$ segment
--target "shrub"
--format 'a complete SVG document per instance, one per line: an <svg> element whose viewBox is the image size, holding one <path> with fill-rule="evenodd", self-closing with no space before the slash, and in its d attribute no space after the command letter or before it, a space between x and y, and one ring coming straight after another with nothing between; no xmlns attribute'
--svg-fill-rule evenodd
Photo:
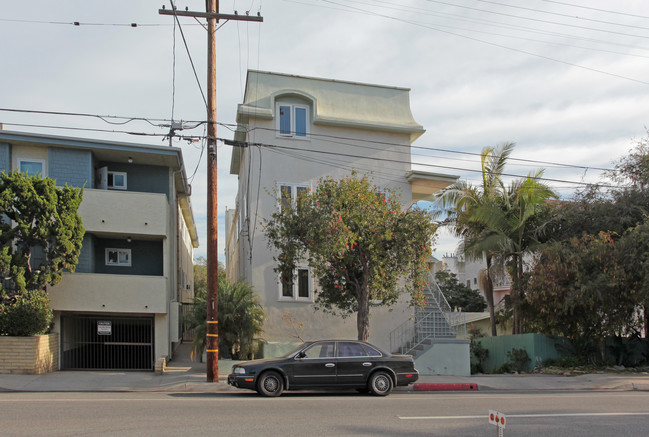
<svg viewBox="0 0 649 437"><path fill-rule="evenodd" d="M51 322L53 318L53 314L49 304L49 298L46 292L42 290L33 290L19 295L14 299L6 299L0 305L0 334L12 336L27 336L40 335L45 333L49 330Z"/></svg>
<svg viewBox="0 0 649 437"><path fill-rule="evenodd" d="M520 349L514 348L506 353L509 359L509 365L510 369L519 373L525 371L527 367L527 363L531 361L525 349Z"/></svg>
<svg viewBox="0 0 649 437"><path fill-rule="evenodd" d="M476 340L485 336L482 331L473 324L470 324L468 329L470 341L470 348L471 374L484 373L484 371L482 363L488 358L489 350L483 347L480 342L476 341Z"/></svg>

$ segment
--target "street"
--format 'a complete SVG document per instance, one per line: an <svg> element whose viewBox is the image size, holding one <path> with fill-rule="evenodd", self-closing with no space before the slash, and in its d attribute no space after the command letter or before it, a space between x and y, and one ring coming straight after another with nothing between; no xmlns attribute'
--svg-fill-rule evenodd
<svg viewBox="0 0 649 437"><path fill-rule="evenodd" d="M82 435L109 436L140 435L173 436L200 435L248 436L318 435L451 436L497 436L497 427L488 423L488 410L496 410L508 416L504 435L527 436L551 435L576 436L646 435L649 428L649 392L639 391L530 392L398 393L382 398L345 392L326 393L290 392L279 398L260 398L253 392L242 391L235 393L124 393L0 393L0 422L3 436L53 435L58 436Z"/></svg>

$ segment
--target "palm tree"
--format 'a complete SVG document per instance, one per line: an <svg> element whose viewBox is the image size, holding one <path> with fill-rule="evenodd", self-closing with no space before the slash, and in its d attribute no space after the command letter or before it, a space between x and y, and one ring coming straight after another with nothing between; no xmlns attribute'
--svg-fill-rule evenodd
<svg viewBox="0 0 649 437"><path fill-rule="evenodd" d="M494 259L497 255L501 243L495 238L486 238L487 226L473 217L476 211L482 208L493 208L504 203L505 189L501 178L506 162L514 147L514 143L508 142L498 147L484 147L481 153L481 162L482 184L474 186L467 182L460 180L440 192L436 198L435 202L439 208L437 215L446 214L445 224L449 225L457 236L462 239L461 250L468 256L475 259L484 258L486 262L486 267L481 274L483 279L485 296L489 308L492 336L497 336L495 321L492 274Z"/></svg>
<svg viewBox="0 0 649 437"><path fill-rule="evenodd" d="M228 281L223 281L219 286L219 318L220 340L224 349L228 350L233 359L254 359L254 344L257 335L261 333L265 316L262 307L259 303L251 285L243 281L232 283Z"/></svg>
<svg viewBox="0 0 649 437"><path fill-rule="evenodd" d="M492 251L499 265L508 267L508 271L513 282L512 291L510 296L514 311L513 334L522 333L522 323L519 310L524 297L521 285L525 256L535 252L543 242L544 233L549 222L551 209L548 200L552 198L557 198L557 194L541 181L543 170L539 170L523 178L512 182L504 191L499 203L487 203L476 208L471 212L469 220L484 227L484 231L470 242L469 250L478 253L487 249Z"/></svg>
<svg viewBox="0 0 649 437"><path fill-rule="evenodd" d="M218 278L218 308L219 330L219 349L223 352L227 351L232 358L251 358L254 352L254 344L257 335L262 332L262 327L265 316L251 285L243 281L231 282L226 279L221 273ZM201 361L206 342L206 322L207 318L206 303L206 285L205 264L200 262L194 266L195 293L192 310L185 316L184 320L188 327L194 330L194 336L192 341L191 358Z"/></svg>

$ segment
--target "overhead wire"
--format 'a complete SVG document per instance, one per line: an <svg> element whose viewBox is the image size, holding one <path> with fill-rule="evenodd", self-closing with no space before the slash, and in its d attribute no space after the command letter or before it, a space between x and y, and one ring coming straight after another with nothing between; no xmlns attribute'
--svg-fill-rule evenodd
<svg viewBox="0 0 649 437"><path fill-rule="evenodd" d="M582 65L567 61L565 61L529 51L508 46L453 32L417 22L379 13L374 11L366 10L350 6L344 5L346 7L358 10L362 12L380 17L433 30L462 38L505 49L507 50L532 56L571 66L589 71L598 73L638 83L649 86L649 82L629 77ZM331 0L322 0L320 1L343 6ZM434 0L425 0L429 2Z"/></svg>
<svg viewBox="0 0 649 437"><path fill-rule="evenodd" d="M627 13L622 12L586 6L570 3L553 0L540 0L545 2L550 3L558 4L578 8L591 10L608 13L613 14L622 15L632 17L649 19L649 16Z"/></svg>
<svg viewBox="0 0 649 437"><path fill-rule="evenodd" d="M176 13L176 8L172 0L170 0L171 5L174 12L174 18L177 24L180 31L184 46L188 55L193 72L206 108L208 106L206 97L204 92L193 61L181 24Z"/></svg>
<svg viewBox="0 0 649 437"><path fill-rule="evenodd" d="M347 158L364 159L382 162L404 164L406 161L387 158L383 157L379 158L365 155L356 155L348 153L344 153L321 150L312 150L282 145L262 143L257 142L248 144L251 145L271 149L300 151L317 154L338 156ZM502 173L502 176L519 178L522 177L529 177L533 179L551 182L567 183L582 186L592 185L594 184L571 181L561 179L542 177L538 177L527 175L526 176L510 173ZM442 169L473 173L480 173L481 170L470 169L466 168L451 166L447 166L435 164L414 162L407 162L411 164L426 167L440 168ZM614 188L616 186L611 186L599 185L605 187ZM224 141L221 137L218 140Z"/></svg>

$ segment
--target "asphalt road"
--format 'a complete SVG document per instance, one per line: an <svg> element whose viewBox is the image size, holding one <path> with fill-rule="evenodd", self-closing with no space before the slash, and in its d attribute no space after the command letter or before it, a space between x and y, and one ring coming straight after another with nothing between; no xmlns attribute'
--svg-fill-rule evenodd
<svg viewBox="0 0 649 437"><path fill-rule="evenodd" d="M441 436L497 436L496 426L488 424L488 410L498 410L506 415L505 436L639 436L649 434L649 392L639 391L529 392L403 393L396 393L384 398L348 393L318 393L290 392L276 399L260 398L253 392L242 391L234 394L165 393L0 393L0 434L4 436L129 436L133 435L178 436L206 435L217 436Z"/></svg>

